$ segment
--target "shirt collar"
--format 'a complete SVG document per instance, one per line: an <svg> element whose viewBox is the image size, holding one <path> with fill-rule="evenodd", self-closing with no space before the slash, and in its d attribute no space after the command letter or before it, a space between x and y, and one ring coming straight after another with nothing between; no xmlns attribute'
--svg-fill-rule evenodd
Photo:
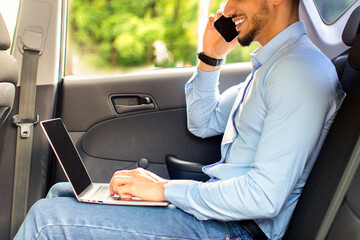
<svg viewBox="0 0 360 240"><path fill-rule="evenodd" d="M252 63L254 70L258 69L260 67L281 48L286 45L296 40L301 36L306 34L306 29L305 25L303 21L299 21L292 24L286 28L269 41L265 46L261 46L254 51L251 55L252 59Z"/></svg>

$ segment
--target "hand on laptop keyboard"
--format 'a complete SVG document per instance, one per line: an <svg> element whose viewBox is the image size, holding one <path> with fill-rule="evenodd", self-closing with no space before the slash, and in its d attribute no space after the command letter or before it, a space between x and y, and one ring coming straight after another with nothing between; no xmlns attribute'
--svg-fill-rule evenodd
<svg viewBox="0 0 360 240"><path fill-rule="evenodd" d="M169 182L168 181L142 168L140 168L133 170L129 170L119 171L115 172L110 182L110 192L111 196L116 194L120 196L122 200L127 199L131 199L135 196L145 201L166 201L164 194L165 185Z"/></svg>

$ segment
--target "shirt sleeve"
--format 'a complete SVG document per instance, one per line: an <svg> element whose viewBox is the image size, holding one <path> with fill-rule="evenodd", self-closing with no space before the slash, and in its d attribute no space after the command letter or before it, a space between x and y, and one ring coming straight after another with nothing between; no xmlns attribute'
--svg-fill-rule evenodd
<svg viewBox="0 0 360 240"><path fill-rule="evenodd" d="M197 70L185 86L185 90L187 109L188 130L195 135L202 138L209 137L221 134L224 132L231 109L241 86L241 84L230 88L220 95L218 87L220 70L212 72L203 72L197 69Z"/></svg>
<svg viewBox="0 0 360 240"><path fill-rule="evenodd" d="M319 140L324 127L336 110L336 101L334 88L327 75L321 68L311 71L301 62L287 60L281 67L275 65L273 71L267 76L267 80L262 88L264 93L263 98L266 104L267 114L264 120L263 129L254 160L246 174L228 179L205 183L184 180L172 181L166 185L165 192L166 199L185 211L193 215L200 220L215 219L227 221L235 220L269 218L275 217L281 210L290 194L301 179L302 174L309 157L314 151Z"/></svg>

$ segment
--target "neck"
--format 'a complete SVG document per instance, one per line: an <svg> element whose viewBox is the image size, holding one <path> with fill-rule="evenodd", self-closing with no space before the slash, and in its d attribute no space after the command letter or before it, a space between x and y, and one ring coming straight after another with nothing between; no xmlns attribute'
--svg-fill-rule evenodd
<svg viewBox="0 0 360 240"><path fill-rule="evenodd" d="M278 5L274 6L271 10L272 12L272 16L269 20L264 26L262 30L258 35L255 40L259 42L262 46L266 45L270 40L286 28L292 24L298 21L299 21L299 17L297 9L293 11L289 11L289 8L285 8L288 7L282 4L283 5Z"/></svg>

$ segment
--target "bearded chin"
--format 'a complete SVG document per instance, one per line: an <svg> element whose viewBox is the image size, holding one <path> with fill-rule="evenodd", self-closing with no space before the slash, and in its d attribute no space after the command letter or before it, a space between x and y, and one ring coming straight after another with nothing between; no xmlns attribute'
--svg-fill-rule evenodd
<svg viewBox="0 0 360 240"><path fill-rule="evenodd" d="M253 42L255 38L269 21L270 20L269 15L269 9L265 0L263 0L261 4L261 6L258 12L254 15L252 20L251 21L253 28L246 34L242 37L240 39L240 35L239 34L238 40L239 44L243 46L248 46Z"/></svg>
<svg viewBox="0 0 360 240"><path fill-rule="evenodd" d="M253 29L244 36L242 38L238 37L238 41L240 45L246 47L250 45L254 40L254 39L258 33L259 31L257 29Z"/></svg>

